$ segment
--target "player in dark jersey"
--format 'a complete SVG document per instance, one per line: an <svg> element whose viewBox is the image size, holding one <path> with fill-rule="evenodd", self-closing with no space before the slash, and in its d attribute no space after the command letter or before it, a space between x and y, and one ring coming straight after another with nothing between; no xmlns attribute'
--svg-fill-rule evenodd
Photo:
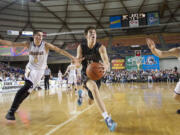
<svg viewBox="0 0 180 135"><path fill-rule="evenodd" d="M86 74L86 69L89 63L94 62L99 62L101 61L103 63L104 71L107 71L109 68L109 62L107 54L106 49L104 46L99 43L96 42L96 31L94 27L87 27L84 32L86 39L78 46L77 53L77 58L84 58L82 62L82 72L81 70L82 76L82 80L85 86L88 91L88 94L91 99L94 99L96 104L103 116L108 127L110 131L114 131L117 125L111 118L108 114L104 103L101 97L100 98L99 90L98 90L100 86L100 80L96 81L94 81L88 78Z"/></svg>

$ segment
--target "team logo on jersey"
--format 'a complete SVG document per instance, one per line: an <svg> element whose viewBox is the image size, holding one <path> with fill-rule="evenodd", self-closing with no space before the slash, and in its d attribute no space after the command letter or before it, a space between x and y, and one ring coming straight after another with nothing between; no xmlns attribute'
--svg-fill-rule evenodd
<svg viewBox="0 0 180 135"><path fill-rule="evenodd" d="M43 51L37 52L30 51L30 53L29 54L34 56L34 63L38 63L38 55L43 55L45 53Z"/></svg>
<svg viewBox="0 0 180 135"><path fill-rule="evenodd" d="M36 56L39 55L43 55L45 53L43 51L37 52L30 51L30 53L28 54Z"/></svg>

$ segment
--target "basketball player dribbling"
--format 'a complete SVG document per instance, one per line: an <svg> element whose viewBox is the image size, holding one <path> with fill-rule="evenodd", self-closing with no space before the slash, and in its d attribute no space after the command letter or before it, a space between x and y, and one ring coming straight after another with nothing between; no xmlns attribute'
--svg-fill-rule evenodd
<svg viewBox="0 0 180 135"><path fill-rule="evenodd" d="M114 131L117 125L111 118L108 114L104 103L101 97L100 96L99 90L100 86L101 85L100 80L96 81L94 81L88 78L86 74L86 69L89 63L94 62L98 62L102 61L103 63L104 71L107 71L109 68L109 62L107 54L106 49L104 46L97 42L96 41L96 30L95 28L90 26L91 27L87 27L84 32L86 39L86 40L81 43L82 44L78 46L77 53L77 58L84 58L82 61L82 72L81 70L82 76L82 82L84 83L85 87L88 91L89 98L94 99L96 104L102 115L110 131Z"/></svg>
<svg viewBox="0 0 180 135"><path fill-rule="evenodd" d="M79 65L80 61L80 59L78 59L73 56L67 52L51 44L44 41L43 40L43 32L39 30L35 30L37 31L34 31L33 40L32 42L20 42L18 43L0 39L0 44L15 47L21 46L23 47L27 47L29 52L29 61L27 65L26 64L25 77L25 82L24 86L20 88L16 94L13 102L8 112L5 117L6 117L7 120L15 120L15 113L19 107L22 102L27 98L30 93L36 86L39 82L44 74L45 69L47 65L47 59L49 50L53 50L62 55L66 56L76 63L77 67Z"/></svg>
<svg viewBox="0 0 180 135"><path fill-rule="evenodd" d="M180 58L180 47L176 48L173 48L167 51L162 51L156 48L156 46L153 40L149 38L147 38L146 41L149 48L153 54L161 58L169 57L170 56L174 56L178 58L179 60ZM174 90L174 98L178 101L180 102L180 81L179 81L176 86ZM180 109L178 109L177 112L177 114L180 114Z"/></svg>

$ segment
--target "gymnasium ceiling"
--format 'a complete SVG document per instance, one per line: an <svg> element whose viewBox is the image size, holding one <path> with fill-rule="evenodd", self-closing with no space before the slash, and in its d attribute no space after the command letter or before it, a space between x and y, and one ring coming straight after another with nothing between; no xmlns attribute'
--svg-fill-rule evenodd
<svg viewBox="0 0 180 135"><path fill-rule="evenodd" d="M49 42L60 46L67 42L74 42L79 41L83 36L82 30L88 26L92 25L99 29L98 36L99 38L104 37L111 36L135 34L146 34L164 32L172 33L176 32L180 32L180 0L0 0L0 34L6 39L13 41L24 41L28 37L18 36L7 36L7 30L30 31L35 29L39 29L44 31L48 34L50 33L77 32L78 30L78 34L69 34L67 35L49 36L45 39ZM130 28L129 29L109 30L109 16L119 15L133 13L149 12L151 11L159 11L160 15L160 25L156 27L143 27L138 29L134 29Z"/></svg>

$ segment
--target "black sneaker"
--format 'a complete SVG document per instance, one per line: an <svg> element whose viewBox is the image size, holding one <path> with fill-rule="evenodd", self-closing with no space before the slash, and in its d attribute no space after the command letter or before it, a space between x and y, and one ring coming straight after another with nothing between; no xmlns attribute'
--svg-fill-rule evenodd
<svg viewBox="0 0 180 135"><path fill-rule="evenodd" d="M180 109L179 109L175 112L178 114L180 114Z"/></svg>
<svg viewBox="0 0 180 135"><path fill-rule="evenodd" d="M9 111L8 112L5 117L7 120L15 120L15 116L13 112Z"/></svg>

